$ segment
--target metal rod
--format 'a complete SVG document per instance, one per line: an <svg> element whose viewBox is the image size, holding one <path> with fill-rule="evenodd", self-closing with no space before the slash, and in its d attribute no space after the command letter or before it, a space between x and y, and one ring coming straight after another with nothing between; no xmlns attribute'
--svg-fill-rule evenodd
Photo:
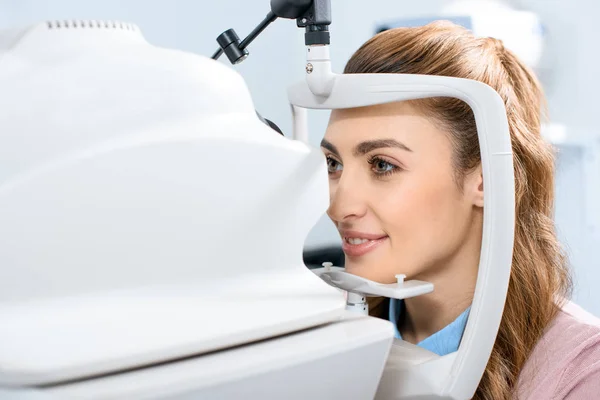
<svg viewBox="0 0 600 400"><path fill-rule="evenodd" d="M267 14L265 19L241 42L239 48L243 50L271 23L277 19L277 17L272 11Z"/></svg>
<svg viewBox="0 0 600 400"><path fill-rule="evenodd" d="M216 60L222 55L223 51L224 50L220 48L213 54L212 59Z"/></svg>

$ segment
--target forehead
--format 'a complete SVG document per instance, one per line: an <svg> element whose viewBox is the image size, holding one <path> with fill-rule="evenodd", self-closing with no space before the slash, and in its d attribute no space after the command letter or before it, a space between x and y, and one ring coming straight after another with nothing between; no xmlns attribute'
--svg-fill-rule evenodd
<svg viewBox="0 0 600 400"><path fill-rule="evenodd" d="M418 107L415 103L407 101L400 102L388 103L362 107L332 110L331 120L334 121L349 119L388 117L400 115L415 115L420 114Z"/></svg>
<svg viewBox="0 0 600 400"><path fill-rule="evenodd" d="M418 145L431 140L447 140L446 137L430 117L425 116L419 109L417 105L411 102L405 101L357 108L333 110L325 136L328 141L342 145L370 139L398 139L408 144Z"/></svg>

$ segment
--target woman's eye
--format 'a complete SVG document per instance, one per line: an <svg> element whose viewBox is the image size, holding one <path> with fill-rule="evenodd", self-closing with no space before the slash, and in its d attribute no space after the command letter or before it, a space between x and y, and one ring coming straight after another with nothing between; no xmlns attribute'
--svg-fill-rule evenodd
<svg viewBox="0 0 600 400"><path fill-rule="evenodd" d="M381 176L385 176L399 171L400 169L399 167L381 158L377 157L373 157L368 161L372 169L376 175Z"/></svg>
<svg viewBox="0 0 600 400"><path fill-rule="evenodd" d="M395 166L385 161L381 160L378 160L374 165L376 172L380 172L384 173L392 170L396 167Z"/></svg>
<svg viewBox="0 0 600 400"><path fill-rule="evenodd" d="M330 157L327 157L327 164L328 172L331 174L335 173L341 170L342 168L340 167L342 167L341 163Z"/></svg>

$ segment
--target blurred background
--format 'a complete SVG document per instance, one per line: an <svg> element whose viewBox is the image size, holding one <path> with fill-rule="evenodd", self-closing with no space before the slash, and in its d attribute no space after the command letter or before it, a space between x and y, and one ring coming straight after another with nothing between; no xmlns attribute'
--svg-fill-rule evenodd
<svg viewBox="0 0 600 400"><path fill-rule="evenodd" d="M543 84L548 100L550 119L542 134L557 148L557 184L556 219L560 238L569 255L575 277L574 300L594 314L600 315L600 258L596 252L600 245L600 135L597 97L600 92L598 41L600 37L600 3L596 0L470 0L461 1L439 0L332 0L331 53L334 71L340 72L352 53L375 33L392 27L421 25L437 19L448 19L467 27L477 35L497 37L535 69ZM216 36L232 27L243 39L269 12L269 0L107 0L97 1L65 0L0 0L0 28L20 27L48 20L85 19L118 20L137 24L150 44L210 56L217 49ZM235 68L243 75L252 94L258 111L278 125L286 136L291 136L291 117L285 87L304 78L305 53L303 33L292 20L277 20L249 47L250 57ZM306 241L305 261L310 265L330 260L339 265L343 262L339 236L325 215L314 228ZM318 145L326 127L328 112L310 112L310 143Z"/></svg>

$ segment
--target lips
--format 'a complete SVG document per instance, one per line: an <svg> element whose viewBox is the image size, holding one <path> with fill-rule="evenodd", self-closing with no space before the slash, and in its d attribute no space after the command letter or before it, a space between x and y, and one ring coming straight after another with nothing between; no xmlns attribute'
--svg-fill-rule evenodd
<svg viewBox="0 0 600 400"><path fill-rule="evenodd" d="M374 250L388 239L388 235L372 234L362 232L350 231L343 231L341 234L343 239L342 248L345 254L351 257L360 257Z"/></svg>

